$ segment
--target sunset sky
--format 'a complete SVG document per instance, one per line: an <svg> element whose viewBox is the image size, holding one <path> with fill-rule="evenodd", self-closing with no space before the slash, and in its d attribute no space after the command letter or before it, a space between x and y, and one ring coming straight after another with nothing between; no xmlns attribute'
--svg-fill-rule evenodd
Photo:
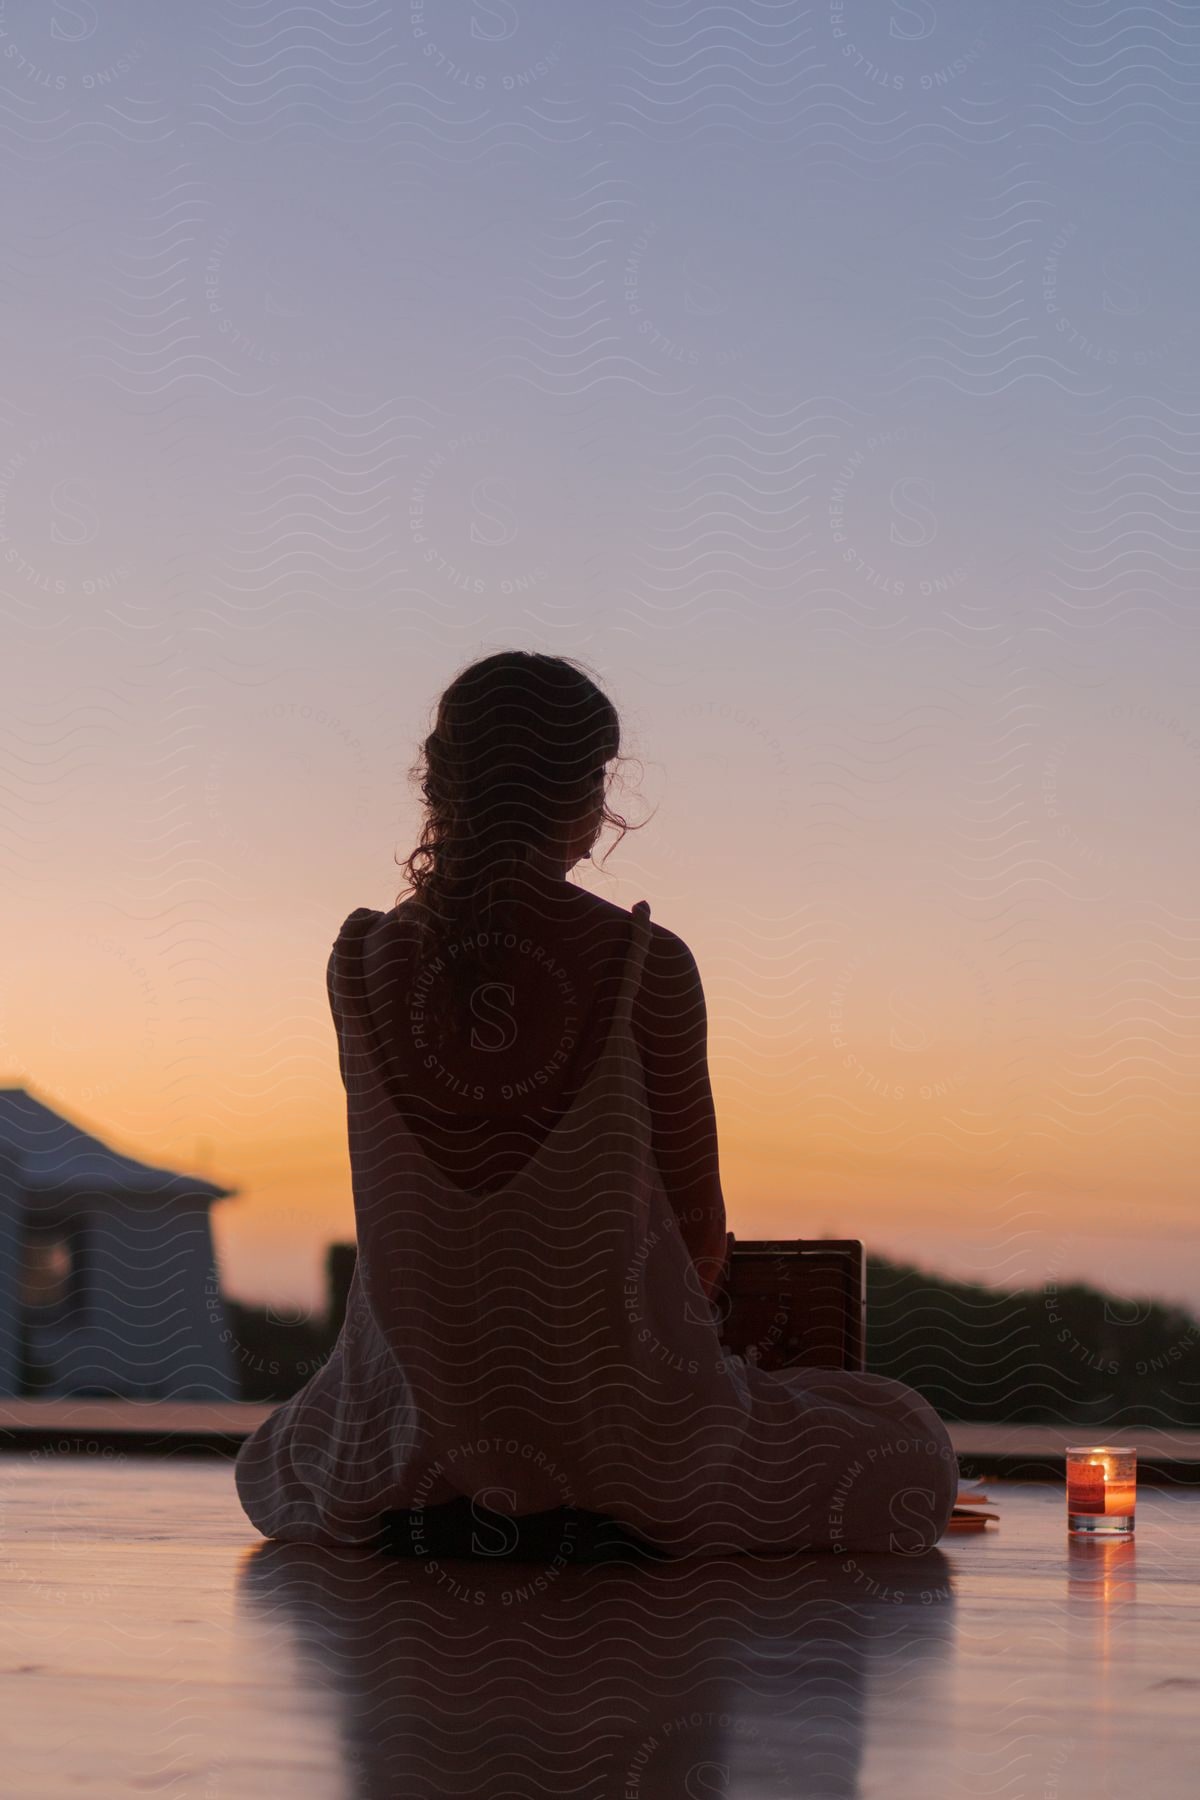
<svg viewBox="0 0 1200 1800"><path fill-rule="evenodd" d="M870 1247L997 1283L1089 1280L1200 1302L1195 1186L1200 1000L1199 410L1194 157L1200 145L1200 25L1184 10L965 0L707 4L365 3L308 10L92 5L0 6L0 86L23 181L6 192L0 307L9 354L0 395L0 582L8 951L0 971L0 1082L30 1090L126 1152L238 1187L215 1211L224 1283L238 1297L317 1304L325 1244L353 1235L341 1087L324 983L329 944L354 906L390 906L420 815L406 774L440 689L467 659L510 645L584 658L620 709L631 754L622 810L647 823L582 880L622 906L639 899L692 946L705 979L728 1219L739 1234L861 1235Z"/></svg>

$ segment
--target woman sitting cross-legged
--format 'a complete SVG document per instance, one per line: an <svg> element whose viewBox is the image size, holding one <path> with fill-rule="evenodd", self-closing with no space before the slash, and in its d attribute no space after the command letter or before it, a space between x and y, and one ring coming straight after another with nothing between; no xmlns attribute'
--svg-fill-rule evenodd
<svg viewBox="0 0 1200 1800"><path fill-rule="evenodd" d="M796 1367L768 1373L723 1350L708 1300L721 1275L726 1239L701 981L690 949L639 902L626 912L568 879L608 825L626 828L607 803L622 747L615 709L582 668L562 658L510 651L468 666L445 691L423 750L424 833L406 865L411 887L388 912L357 906L338 931L328 963L328 987L345 1087L358 1254L344 1325L328 1362L243 1445L235 1473L244 1511L265 1536L321 1543L377 1543L388 1519L420 1520L457 1507L515 1519L545 1513L607 1518L666 1553L839 1549L917 1552L934 1545L948 1522L958 1479L946 1428L919 1394L882 1375Z"/></svg>

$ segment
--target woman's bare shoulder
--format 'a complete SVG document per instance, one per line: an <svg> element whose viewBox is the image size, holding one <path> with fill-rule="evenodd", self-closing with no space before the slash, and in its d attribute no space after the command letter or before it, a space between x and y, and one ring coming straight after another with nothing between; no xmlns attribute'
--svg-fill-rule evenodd
<svg viewBox="0 0 1200 1800"><path fill-rule="evenodd" d="M689 987L700 979L696 960L687 942L676 932L656 919L651 910L650 921L650 935L644 969L645 978L653 984L669 980ZM626 942L629 937L631 909L614 903L581 890L581 897L588 905L590 918L599 926L608 928L615 939Z"/></svg>
<svg viewBox="0 0 1200 1800"><path fill-rule="evenodd" d="M365 959L373 979L386 979L399 973L412 957L418 936L416 915L411 905L405 900L387 909L358 907L348 916L342 927L342 934L353 932L360 935Z"/></svg>
<svg viewBox="0 0 1200 1800"><path fill-rule="evenodd" d="M352 909L343 919L335 936L340 937L353 925L357 924L361 920L379 920L389 916L374 908L360 905Z"/></svg>
<svg viewBox="0 0 1200 1800"><path fill-rule="evenodd" d="M652 920L653 929L633 1009L633 1027L649 1072L668 1073L672 1081L682 1068L690 1081L704 1058L707 1027L707 1007L700 971L691 947L680 934Z"/></svg>
<svg viewBox="0 0 1200 1800"><path fill-rule="evenodd" d="M698 974L698 969L695 957L689 944L679 933L651 917L651 935L647 956L648 964L652 964L661 971L672 973L678 976Z"/></svg>

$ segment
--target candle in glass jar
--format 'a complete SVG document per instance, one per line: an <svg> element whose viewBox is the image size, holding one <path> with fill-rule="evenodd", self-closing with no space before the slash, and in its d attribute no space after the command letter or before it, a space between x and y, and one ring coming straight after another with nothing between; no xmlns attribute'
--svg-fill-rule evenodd
<svg viewBox="0 0 1200 1800"><path fill-rule="evenodd" d="M1128 1535L1133 1533L1136 1495L1136 1450L1123 1446L1095 1446L1091 1447L1069 1447L1066 1452L1068 1530L1072 1534L1090 1536Z"/></svg>

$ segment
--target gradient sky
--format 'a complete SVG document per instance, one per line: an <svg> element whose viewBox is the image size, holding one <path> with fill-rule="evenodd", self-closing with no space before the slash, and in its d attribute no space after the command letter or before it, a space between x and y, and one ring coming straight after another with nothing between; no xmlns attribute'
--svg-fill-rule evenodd
<svg viewBox="0 0 1200 1800"><path fill-rule="evenodd" d="M858 1234L872 1247L1000 1283L1086 1278L1200 1302L1194 1196L1200 991L1198 634L1200 355L1196 324L1200 23L1192 8L1023 0L538 4L525 0L91 5L0 4L0 126L5 224L0 264L0 572L8 953L0 980L0 1072L129 1152L238 1186L215 1214L224 1279L233 1294L307 1306L319 1299L323 1245L352 1233L342 1094L323 981L329 945L352 907L391 905L419 817L406 772L439 690L463 661L507 645L584 657L621 709L632 754L627 811L650 821L584 880L623 906L639 898L693 946L705 980L729 1222L739 1233Z"/></svg>

